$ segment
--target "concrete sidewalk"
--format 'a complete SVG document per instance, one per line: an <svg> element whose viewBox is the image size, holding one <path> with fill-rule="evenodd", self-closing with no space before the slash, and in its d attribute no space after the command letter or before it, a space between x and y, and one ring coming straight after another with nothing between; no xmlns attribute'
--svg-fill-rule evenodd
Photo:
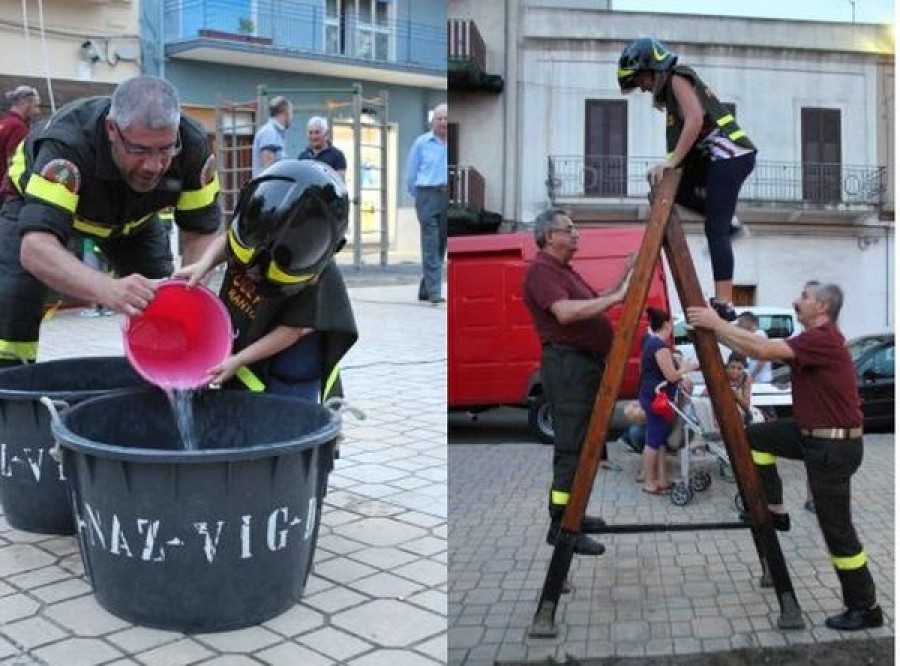
<svg viewBox="0 0 900 666"><path fill-rule="evenodd" d="M218 634L189 635L134 626L102 610L90 592L75 538L29 534L13 529L0 517L0 664L64 666L122 665L185 666L189 664L303 666L346 664L354 666L423 666L446 663L446 556L447 550L445 381L446 377L445 308L416 303L417 277L401 274L381 286L350 288L361 339L341 366L347 400L368 414L365 421L344 417L345 438L326 496L315 561L303 601L284 614L258 626ZM42 333L41 359L122 354L121 316L82 319L77 311L60 311L46 322Z"/></svg>
<svg viewBox="0 0 900 666"><path fill-rule="evenodd" d="M608 551L601 557L575 556L569 576L574 592L562 596L556 617L559 635L556 639L532 639L527 636L554 549L544 543L547 527L546 496L551 467L552 448L532 442L526 427L524 413L507 410L508 418L488 413L469 423L462 414L451 417L449 435L450 567L450 665L487 666L495 661L541 663L555 660L678 655L893 636L894 625L894 434L866 434L864 463L854 478L854 520L869 559L887 625L877 630L843 634L823 627L825 618L842 610L840 588L814 515L803 509L805 473L800 462L779 461L793 524L791 532L778 536L807 627L801 631L780 631L776 626L779 606L773 590L759 588L760 567L749 530L734 530L600 535ZM641 458L618 444L610 444L610 459L619 469L598 471L588 511L602 516L611 524L713 522L736 521L733 500L737 487L719 476L717 467L711 464L712 486L683 507L673 505L668 498L645 495L635 481ZM674 480L677 468L674 457L669 464Z"/></svg>

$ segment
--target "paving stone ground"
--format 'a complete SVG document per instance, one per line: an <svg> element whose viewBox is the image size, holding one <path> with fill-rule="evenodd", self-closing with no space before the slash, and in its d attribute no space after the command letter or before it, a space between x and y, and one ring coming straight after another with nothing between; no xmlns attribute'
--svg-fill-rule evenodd
<svg viewBox="0 0 900 666"><path fill-rule="evenodd" d="M882 629L844 634L824 628L824 618L842 610L839 586L814 516L803 510L805 474L799 462L779 461L793 524L791 532L778 535L807 628L787 633L776 628L779 607L773 591L758 587L759 562L748 530L601 535L608 552L597 559L575 555L570 576L574 591L562 597L557 613L559 636L552 640L527 637L553 549L544 543L548 521L545 504L551 464L551 448L532 441L524 425L525 411L503 410L469 422L463 415L451 415L449 432L450 576L450 664L485 666L499 660L506 662L621 657L649 657L892 637L894 629L894 434L866 434L864 463L854 479L854 520L866 550L887 624ZM599 471L588 510L613 524L735 521L734 484L721 479L713 465L711 487L680 508L667 499L643 494L635 481L640 458L617 443L610 445L610 458L621 470Z"/></svg>
<svg viewBox="0 0 900 666"><path fill-rule="evenodd" d="M330 479L312 573L303 600L281 615L258 626L223 633L190 635L135 626L105 611L92 596L75 538L32 534L13 529L0 516L0 664L61 666L130 665L158 666L217 665L327 666L334 663L355 666L423 666L446 663L446 558L447 552L445 370L446 366L445 307L418 304L412 270L386 271L376 269L347 276L351 287L361 339L342 364L345 391L352 404L366 412L366 421L345 417L341 457ZM77 310L60 311L44 324L41 359L122 354L121 317L81 318Z"/></svg>

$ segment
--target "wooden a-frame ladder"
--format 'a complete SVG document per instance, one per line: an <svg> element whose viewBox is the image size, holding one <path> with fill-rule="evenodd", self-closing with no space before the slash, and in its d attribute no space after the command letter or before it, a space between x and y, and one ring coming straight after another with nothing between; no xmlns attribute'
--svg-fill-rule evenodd
<svg viewBox="0 0 900 666"><path fill-rule="evenodd" d="M682 307L704 305L704 300L681 224L671 213L681 171L668 171L654 191L649 222L635 265L618 326L596 398L561 527L529 634L533 637L556 637L555 614L572 561L577 533L586 509L607 436L609 424L624 374L625 368L648 292L654 267L664 249ZM752 462L743 424L727 379L715 336L711 331L696 329L691 333L715 413L743 501L750 513L752 523L647 524L606 526L602 533L625 533L749 528L763 568L761 585L775 588L780 606L779 629L803 629L804 623L780 546L772 524L757 472Z"/></svg>

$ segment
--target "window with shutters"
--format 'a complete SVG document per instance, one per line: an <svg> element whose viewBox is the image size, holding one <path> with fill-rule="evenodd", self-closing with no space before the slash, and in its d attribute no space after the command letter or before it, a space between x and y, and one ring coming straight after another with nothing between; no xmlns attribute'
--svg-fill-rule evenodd
<svg viewBox="0 0 900 666"><path fill-rule="evenodd" d="M585 103L584 192L585 196L606 197L624 197L627 193L627 102L621 101L587 99Z"/></svg>
<svg viewBox="0 0 900 666"><path fill-rule="evenodd" d="M808 108L801 108L801 129L802 145L801 150L803 201L815 203L839 203L841 199L841 114L840 109Z"/></svg>

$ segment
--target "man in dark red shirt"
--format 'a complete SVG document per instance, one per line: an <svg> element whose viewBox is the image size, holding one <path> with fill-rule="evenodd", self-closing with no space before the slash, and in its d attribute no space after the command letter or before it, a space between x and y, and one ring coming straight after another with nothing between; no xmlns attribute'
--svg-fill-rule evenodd
<svg viewBox="0 0 900 666"><path fill-rule="evenodd" d="M613 328L604 311L623 300L628 286L633 261L629 259L622 277L614 289L599 295L571 266L570 262L577 249L578 231L565 211L554 209L540 214L534 224L535 241L540 250L526 272L523 285L524 299L542 343L541 378L553 419L554 435L553 477L549 505L551 523L546 542L554 546L574 477L579 454L613 337ZM601 518L584 516L574 550L578 554L599 555L605 552L605 546L585 535L600 530L605 524Z"/></svg>
<svg viewBox="0 0 900 666"><path fill-rule="evenodd" d="M39 116L40 98L36 89L23 85L5 93L6 100L11 105L9 110L0 117L0 186L5 178L8 168L8 163L18 145L28 133L31 123ZM0 204L3 199L3 192L0 188Z"/></svg>
<svg viewBox="0 0 900 666"><path fill-rule="evenodd" d="M847 610L826 620L826 627L847 631L878 627L883 624L882 610L876 603L874 582L867 566L866 554L852 524L850 494L851 478L862 462L862 413L860 408L855 369L837 320L843 303L843 293L837 285L808 282L793 305L805 330L795 338L766 340L721 319L708 307L688 307L687 317L692 326L711 329L724 344L755 359L786 361L791 369L794 418L752 425L746 430L752 456L763 484L775 528L787 532L791 523L783 504L782 484L776 468L776 456L804 461L819 523L841 586Z"/></svg>

